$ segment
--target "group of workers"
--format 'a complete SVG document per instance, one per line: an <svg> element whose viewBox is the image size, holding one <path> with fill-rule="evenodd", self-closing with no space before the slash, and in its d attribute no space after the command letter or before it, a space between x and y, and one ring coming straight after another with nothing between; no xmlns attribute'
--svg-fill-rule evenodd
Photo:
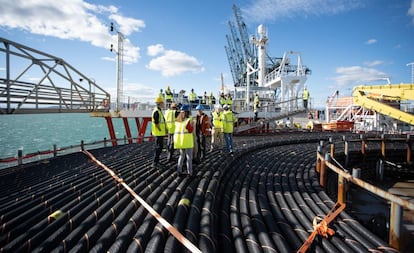
<svg viewBox="0 0 414 253"><path fill-rule="evenodd" d="M214 106L216 103L216 98L212 92L211 91L209 96L205 90L204 93L201 97L198 97L193 88L188 95L188 102L191 104L196 104L209 105ZM166 90L160 89L160 92L158 96L164 99L167 106L168 107L170 106L173 101L174 103L174 92L170 90L172 89L168 85ZM218 102L222 107L226 104L232 107L233 101L231 96L229 93L225 94L221 91ZM185 101L181 101L179 102L183 102Z"/></svg>
<svg viewBox="0 0 414 253"><path fill-rule="evenodd" d="M159 96L155 100L156 105L152 114L152 134L155 139L154 145L155 151L152 166L157 168L160 163L160 156L163 149L164 141L164 137L168 135L167 144L167 158L168 162L172 161L175 150L179 150L179 156L177 166L177 172L179 176L185 175L183 171L185 161L188 175L193 176L192 162L199 162L205 158L206 154L206 137L211 134L211 142L210 151L224 148L229 154L233 154L233 143L232 139L233 131L233 127L237 119L233 114L230 105L226 104L222 106L218 104L214 106L214 111L211 115L211 121L209 116L203 112L204 106L200 103L196 106L197 114L194 118L191 114L191 106L187 104L180 105L173 102L170 103L168 109L163 114L164 106L164 99Z"/></svg>

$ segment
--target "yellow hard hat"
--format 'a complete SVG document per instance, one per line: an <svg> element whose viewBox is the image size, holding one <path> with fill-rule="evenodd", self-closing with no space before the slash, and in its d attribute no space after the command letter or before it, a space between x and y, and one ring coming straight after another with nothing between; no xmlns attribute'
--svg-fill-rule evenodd
<svg viewBox="0 0 414 253"><path fill-rule="evenodd" d="M164 102L162 97L158 96L157 98L156 96L155 103L160 103Z"/></svg>

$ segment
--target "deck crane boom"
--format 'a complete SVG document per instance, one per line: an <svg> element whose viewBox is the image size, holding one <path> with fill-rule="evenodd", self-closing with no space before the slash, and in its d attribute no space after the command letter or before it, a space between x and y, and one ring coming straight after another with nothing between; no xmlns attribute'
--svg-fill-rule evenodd
<svg viewBox="0 0 414 253"><path fill-rule="evenodd" d="M376 111L382 114L407 123L413 125L414 125L414 115L403 111L398 108L396 108L385 103L382 101L395 101L414 100L414 84L389 84L385 85L364 86L364 85L354 87L353 91L353 95L354 101L362 107L372 110Z"/></svg>
<svg viewBox="0 0 414 253"><path fill-rule="evenodd" d="M244 52L245 61L248 61L251 65L251 61L255 59L253 52L249 43L249 36L248 34L246 25L243 20L242 17L240 9L234 4L233 5L233 9L235 16L236 22L238 26L240 35L241 42Z"/></svg>
<svg viewBox="0 0 414 253"><path fill-rule="evenodd" d="M237 75L239 74L241 66L240 65L240 61L237 53L234 48L231 37L228 35L226 35L227 42L228 44L225 48L226 53L230 67L231 72L234 83L238 80L238 76Z"/></svg>

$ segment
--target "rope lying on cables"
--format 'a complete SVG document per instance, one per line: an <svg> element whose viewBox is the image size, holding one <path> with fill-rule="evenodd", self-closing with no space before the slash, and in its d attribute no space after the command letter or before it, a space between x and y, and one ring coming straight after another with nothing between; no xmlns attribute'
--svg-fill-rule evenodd
<svg viewBox="0 0 414 253"><path fill-rule="evenodd" d="M186 238L174 227L157 212L137 194L125 183L123 179L119 177L109 168L104 164L95 158L89 151L83 150L82 152L86 155L92 160L106 171L134 197L148 212L162 224L164 228L165 228L180 242L189 250L194 253L201 253L201 250L199 249L192 243Z"/></svg>
<svg viewBox="0 0 414 253"><path fill-rule="evenodd" d="M345 204L338 203L337 202L323 219L317 216L314 218L313 222L313 226L314 230L309 237L302 246L297 252L298 253L305 253L310 245L311 245L314 239L318 234L326 238L335 234L334 230L328 227L329 223L335 219L337 215L339 215L345 207ZM317 222L320 221L319 223Z"/></svg>

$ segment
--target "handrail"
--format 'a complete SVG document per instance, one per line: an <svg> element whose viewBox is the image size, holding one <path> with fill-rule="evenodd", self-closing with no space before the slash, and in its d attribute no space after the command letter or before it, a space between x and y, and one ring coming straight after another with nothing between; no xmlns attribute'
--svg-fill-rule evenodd
<svg viewBox="0 0 414 253"><path fill-rule="evenodd" d="M30 153L23 155L21 150L17 150L17 156L0 158L0 169L12 167L19 165L26 164L31 162L40 161L51 158L56 157L60 155L65 155L75 153L81 151L84 147L89 146L89 150L107 147L108 145L112 145L112 141L121 142L125 145L132 139L133 144L143 140L150 140L151 136L138 137L129 139L125 136L122 138L117 138L116 140L108 139L104 138L103 140L90 142L91 143L83 143L83 139L79 145L72 145L64 147L59 148L54 144L52 150L46 150Z"/></svg>

